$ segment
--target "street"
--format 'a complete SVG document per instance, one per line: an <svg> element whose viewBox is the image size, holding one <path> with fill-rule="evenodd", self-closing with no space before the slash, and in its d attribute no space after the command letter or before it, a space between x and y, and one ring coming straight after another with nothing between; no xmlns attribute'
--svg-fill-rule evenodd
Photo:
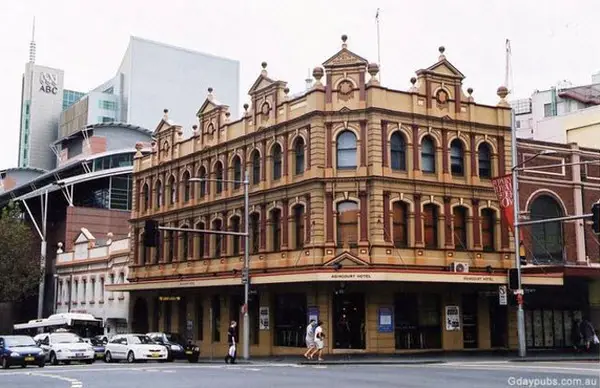
<svg viewBox="0 0 600 388"><path fill-rule="evenodd" d="M166 365L162 364L106 364L99 362L91 366L77 365L40 368L14 369L0 372L0 386L25 388L105 388L163 387L167 388L192 387L226 387L230 388L273 387L297 387L314 386L351 388L356 387L473 387L533 387L537 386L578 387L600 387L600 365L596 362L536 362L520 363L501 361L483 361L479 362L453 362L441 364L417 365L300 365L288 363L263 363L234 365L216 364L201 364L193 365L178 363Z"/></svg>

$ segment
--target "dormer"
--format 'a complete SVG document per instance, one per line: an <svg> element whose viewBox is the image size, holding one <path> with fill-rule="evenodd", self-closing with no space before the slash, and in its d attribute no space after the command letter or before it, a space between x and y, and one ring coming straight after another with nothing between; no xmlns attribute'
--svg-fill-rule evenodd
<svg viewBox="0 0 600 388"><path fill-rule="evenodd" d="M358 108L366 99L365 87L368 62L366 59L354 53L347 48L347 36L342 34L342 49L323 63L325 69L326 81L326 103L338 103L345 106L350 105L354 105ZM356 102L360 103L356 106Z"/></svg>
<svg viewBox="0 0 600 388"><path fill-rule="evenodd" d="M95 247L95 243L96 239L87 228L82 227L79 233L73 241L74 249L74 258L75 260L88 258L88 250Z"/></svg>
<svg viewBox="0 0 600 388"><path fill-rule="evenodd" d="M168 161L177 156L174 156L174 149L176 145L180 141L183 134L183 130L182 127L175 124L168 118L168 109L165 109L163 117L156 128L153 134L156 143L156 147L153 147L153 152L157 153L156 157L159 163Z"/></svg>
<svg viewBox="0 0 600 388"><path fill-rule="evenodd" d="M255 128L261 128L276 124L277 120L278 105L285 100L285 91L287 83L283 81L274 80L268 76L266 62L261 63L262 68L261 73L247 93L251 96L253 115L253 121Z"/></svg>
<svg viewBox="0 0 600 388"><path fill-rule="evenodd" d="M468 103L469 99L462 91L462 82L465 77L456 67L449 62L444 54L445 49L442 45L439 49L440 54L437 62L431 66L425 69L421 69L416 72L418 84L418 93L425 96L426 100L426 106L428 109L437 108L442 115L447 113L454 107L454 113L460 113L462 105Z"/></svg>
<svg viewBox="0 0 600 388"><path fill-rule="evenodd" d="M203 146L209 146L227 140L222 132L225 124L229 116L229 106L222 103L216 99L213 93L213 87L208 87L208 94L206 99L198 111L197 115L199 122L199 127L197 131L195 131L195 135L200 137L199 143Z"/></svg>

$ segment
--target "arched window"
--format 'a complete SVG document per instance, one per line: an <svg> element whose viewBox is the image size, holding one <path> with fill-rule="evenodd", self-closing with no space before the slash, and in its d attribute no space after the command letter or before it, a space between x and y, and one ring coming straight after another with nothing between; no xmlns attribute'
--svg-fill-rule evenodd
<svg viewBox="0 0 600 388"><path fill-rule="evenodd" d="M240 240L241 240L239 235L232 235L231 238L232 239L233 251L232 250L233 255L239 255L240 253ZM230 220L230 231L235 232L239 233L240 231L240 217L236 216L233 216Z"/></svg>
<svg viewBox="0 0 600 388"><path fill-rule="evenodd" d="M344 247L356 245L358 241L358 222L359 208L357 203L352 201L342 201L337 204L337 238L338 246Z"/></svg>
<svg viewBox="0 0 600 388"><path fill-rule="evenodd" d="M156 208L160 208L162 206L163 200L162 201L163 195L162 183L159 179L156 183L155 187L156 193L156 199L155 206Z"/></svg>
<svg viewBox="0 0 600 388"><path fill-rule="evenodd" d="M254 185L259 184L261 177L261 160L260 153L256 149L254 152L253 150L251 161L252 159L252 184Z"/></svg>
<svg viewBox="0 0 600 388"><path fill-rule="evenodd" d="M458 139L456 139L451 142L450 149L450 154L451 174L454 176L464 176L464 160L463 143Z"/></svg>
<svg viewBox="0 0 600 388"><path fill-rule="evenodd" d="M189 201L191 197L191 190L190 175L188 171L185 171L183 175L183 181L184 193L183 197L184 203L190 202Z"/></svg>
<svg viewBox="0 0 600 388"><path fill-rule="evenodd" d="M403 135L398 131L397 131L392 134L390 141L391 157L391 168L394 170L406 170L406 143Z"/></svg>
<svg viewBox="0 0 600 388"><path fill-rule="evenodd" d="M424 242L426 248L438 248L438 206L430 203L423 206L424 236Z"/></svg>
<svg viewBox="0 0 600 388"><path fill-rule="evenodd" d="M199 182L200 188L200 197L204 197L206 195L207 181L203 179L207 178L206 170L203 166L199 169L198 177L202 180Z"/></svg>
<svg viewBox="0 0 600 388"><path fill-rule="evenodd" d="M214 237L215 241L214 254L215 258L220 258L222 254L223 235L219 234L215 234ZM213 230L217 231L221 231L222 229L222 221L219 219L217 219L213 221Z"/></svg>
<svg viewBox="0 0 600 388"><path fill-rule="evenodd" d="M462 206L456 206L453 210L453 230L455 250L467 250L467 209Z"/></svg>
<svg viewBox="0 0 600 388"><path fill-rule="evenodd" d="M341 132L337 138L337 168L342 169L355 169L357 165L356 158L357 144L357 140L355 135L352 131L346 130Z"/></svg>
<svg viewBox="0 0 600 388"><path fill-rule="evenodd" d="M561 222L549 222L547 223L537 224L531 225L532 243L532 251L536 265L537 263L563 262L563 239L562 226ZM560 204L553 198L547 195L542 195L534 200L530 208L530 216L531 220L538 220L551 218L562 217L563 213Z"/></svg>
<svg viewBox="0 0 600 388"><path fill-rule="evenodd" d="M250 234L249 238L250 248L250 254L254 254L258 253L259 249L260 237L260 217L258 213L252 213L249 218L249 224Z"/></svg>
<svg viewBox="0 0 600 388"><path fill-rule="evenodd" d="M436 169L435 165L436 163L435 151L435 147L432 137L426 136L422 139L421 146L421 168L423 172L435 173Z"/></svg>
<svg viewBox="0 0 600 388"><path fill-rule="evenodd" d="M272 247L272 251L277 252L281 251L281 210L276 208L271 211L270 215L271 233Z"/></svg>
<svg viewBox="0 0 600 388"><path fill-rule="evenodd" d="M406 203L401 201L393 202L393 238L394 246L399 248L408 246L408 207Z"/></svg>
<svg viewBox="0 0 600 388"><path fill-rule="evenodd" d="M146 211L148 210L150 205L149 202L150 199L149 194L149 188L147 183L146 182L143 186L142 192L143 198L143 206L142 211Z"/></svg>
<svg viewBox="0 0 600 388"><path fill-rule="evenodd" d="M238 189L241 185L242 177L242 171L241 160L239 156L235 156L233 160L233 181L234 179L233 187L234 189Z"/></svg>
<svg viewBox="0 0 600 388"><path fill-rule="evenodd" d="M487 178L487 179L491 178L492 173L491 158L491 152L490 147L486 142L479 144L478 153L478 159L479 177L482 178Z"/></svg>
<svg viewBox="0 0 600 388"><path fill-rule="evenodd" d="M221 162L220 161L215 164L215 192L218 194L222 193L223 189L223 166Z"/></svg>
<svg viewBox="0 0 600 388"><path fill-rule="evenodd" d="M198 235L199 240L198 245L198 257L196 258L203 258L205 255L205 234L203 233L197 233ZM200 222L196 224L196 229L203 230L207 229L206 228L204 222Z"/></svg>
<svg viewBox="0 0 600 388"><path fill-rule="evenodd" d="M282 152L281 147L278 143L274 143L276 144L272 148L271 154L272 160L272 180L279 180L282 175Z"/></svg>
<svg viewBox="0 0 600 388"><path fill-rule="evenodd" d="M175 204L177 200L177 184L174 176L171 175L170 179L169 177L168 185L170 189L170 196L169 200L171 205Z"/></svg>
<svg viewBox="0 0 600 388"><path fill-rule="evenodd" d="M304 211L304 205L298 205L293 208L293 215L294 235L295 249L299 249L303 248L304 244L305 236L305 229L304 220L305 216Z"/></svg>
<svg viewBox="0 0 600 388"><path fill-rule="evenodd" d="M295 175L303 174L305 167L305 150L304 152L305 145L303 137L298 136L294 143L295 163Z"/></svg>
<svg viewBox="0 0 600 388"><path fill-rule="evenodd" d="M484 251L495 251L495 224L496 220L495 215L495 210L488 208L482 210L481 215L482 239L482 247Z"/></svg>

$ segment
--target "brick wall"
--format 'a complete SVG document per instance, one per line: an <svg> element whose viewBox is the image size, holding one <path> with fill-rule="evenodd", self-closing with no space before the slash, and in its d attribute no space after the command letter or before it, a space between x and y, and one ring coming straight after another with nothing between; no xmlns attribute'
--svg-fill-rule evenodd
<svg viewBox="0 0 600 388"><path fill-rule="evenodd" d="M108 232L112 232L114 236L113 239L117 239L127 237L129 230L129 222L130 212L113 210L78 207L73 207L67 207L67 215L65 237L65 250L71 250L73 247L73 242L79 233L82 227L86 228L98 239L105 239Z"/></svg>

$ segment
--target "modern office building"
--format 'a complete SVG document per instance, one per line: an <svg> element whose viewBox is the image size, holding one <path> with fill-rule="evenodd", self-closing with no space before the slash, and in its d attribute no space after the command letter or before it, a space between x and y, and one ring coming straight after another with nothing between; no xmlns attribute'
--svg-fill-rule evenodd
<svg viewBox="0 0 600 388"><path fill-rule="evenodd" d="M495 106L477 104L470 88L463 90L464 75L447 59L442 46L436 62L416 72L408 91L392 90L378 82L379 67L348 49L345 35L341 49L313 71L314 85L300 95L291 94L285 82L268 77L266 65L248 92L251 106L246 105L241 118L233 119L226 105L218 102L212 89L198 111L198 125L191 137L184 136L183 129L164 118L155 131L156 144L151 153L135 157L131 260L128 284L107 285L108 291L130 291L133 331L172 330L193 337L204 353L225 346L228 320L241 321L242 310L249 310L251 355L298 354L309 318L323 320L328 351L337 353L516 348L516 308L499 302L498 287L507 283L507 270L515 264L508 226L501 217L491 178L510 172L511 111L505 87L498 88L499 103ZM249 218L251 300L245 307L242 283L244 248L239 237L162 230L158 249L143 246L144 221L153 219L163 226L243 232L244 218L243 185L222 180L240 181L248 170L250 179ZM561 286L560 274L525 274L524 285ZM192 182L191 177L211 177L211 181Z"/></svg>

